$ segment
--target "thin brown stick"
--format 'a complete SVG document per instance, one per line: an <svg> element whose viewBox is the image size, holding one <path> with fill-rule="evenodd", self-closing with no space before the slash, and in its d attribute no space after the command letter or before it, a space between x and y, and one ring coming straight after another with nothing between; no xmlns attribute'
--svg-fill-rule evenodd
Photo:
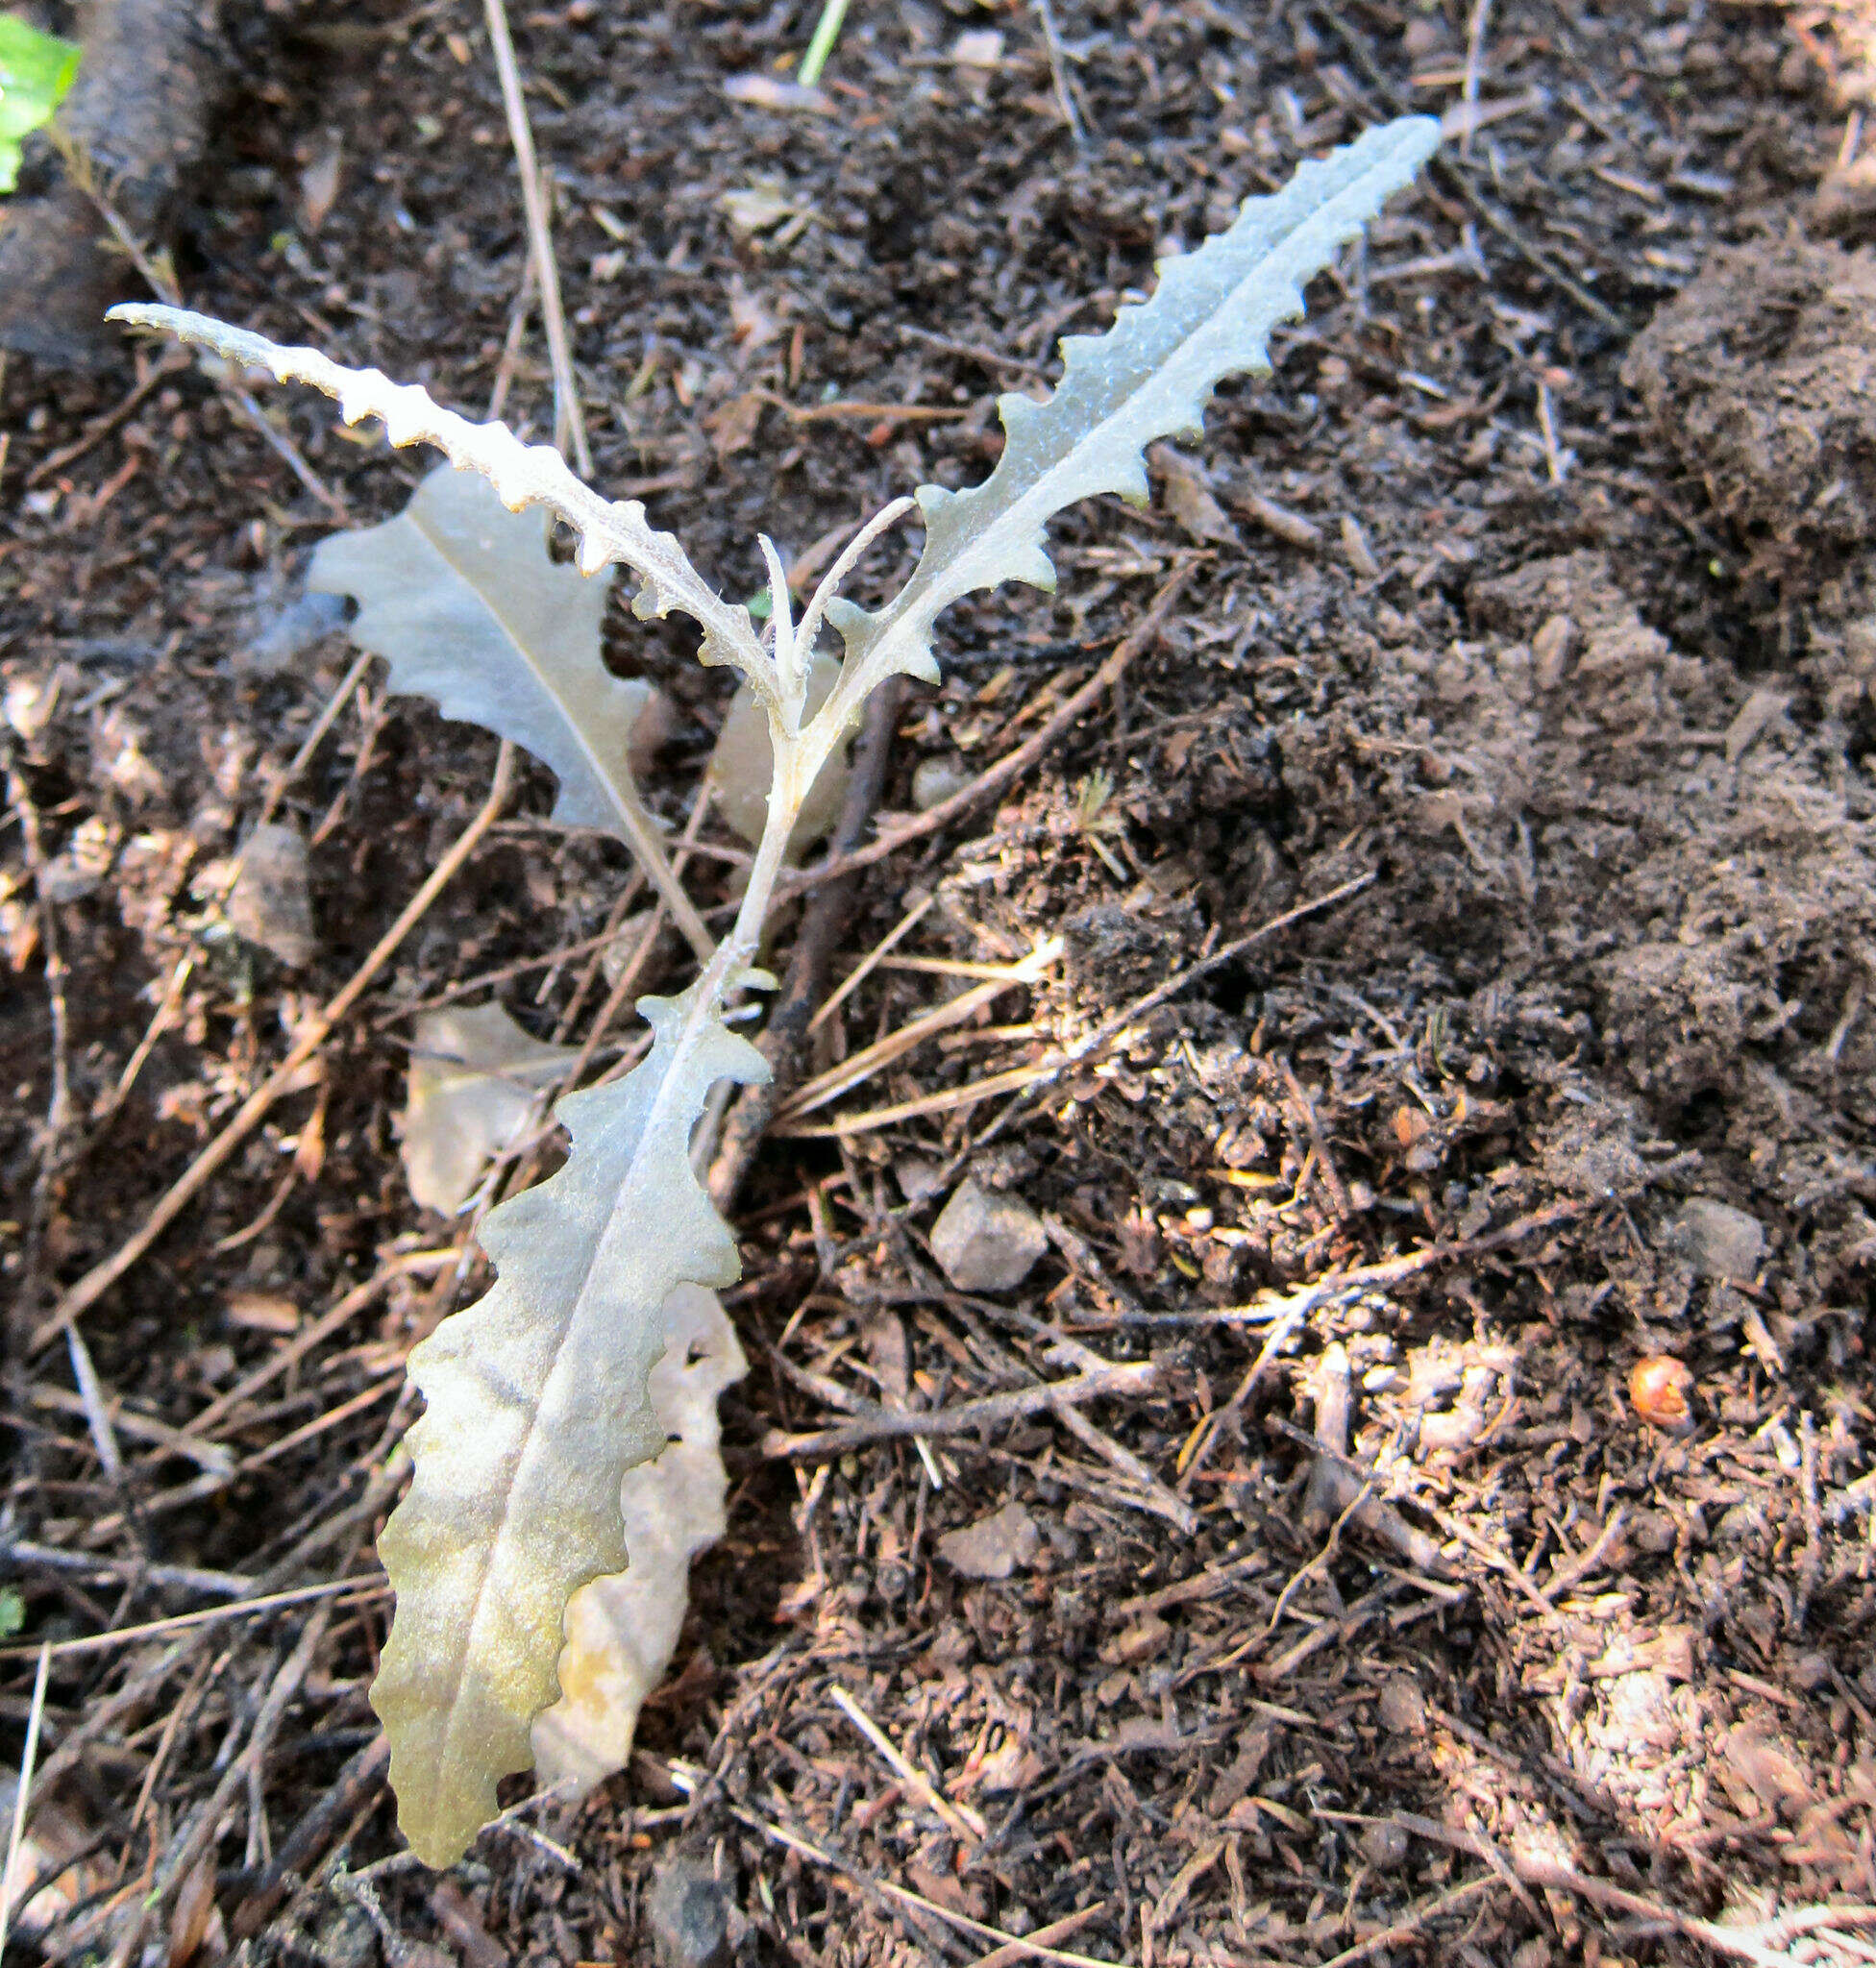
<svg viewBox="0 0 1876 1968"><path fill-rule="evenodd" d="M799 1436L771 1430L763 1439L762 1452L771 1459L819 1459L884 1440L949 1437L1003 1426L1041 1412L1107 1395L1136 1397L1150 1391L1157 1383L1159 1366L1151 1361L1116 1364L1058 1381L1047 1382L934 1410L876 1409L842 1426Z"/></svg>
<svg viewBox="0 0 1876 1968"><path fill-rule="evenodd" d="M1111 1045L1135 1022L1200 978L1230 962L1282 929L1348 899L1371 884L1377 876L1370 871L1271 919L1255 929L1202 957L1110 1017L1063 1051L1059 1058L1036 1070L1035 1074L978 1137L953 1158L953 1168L1000 1133L1042 1089L1056 1082L1071 1068L1085 1063Z"/></svg>
<svg viewBox="0 0 1876 1968"><path fill-rule="evenodd" d="M122 1107L159 1040L175 1016L200 951L193 947L178 960L159 1004L113 1089L90 1116L90 1131L79 1153L93 1146L107 1124ZM255 824L257 827L271 820L285 793L304 769L365 675L373 656L368 651L359 653L326 702L290 761L267 792ZM225 898L238 879L247 850L245 845L227 870L220 895Z"/></svg>
<svg viewBox="0 0 1876 1968"><path fill-rule="evenodd" d="M269 420L255 397L238 381L238 372L229 365L207 365L209 376L262 439L284 460L305 487L343 524L350 524L350 513L343 499L332 491L312 470L290 438ZM92 202L110 231L138 273L166 305L183 308L183 295L170 268L167 254L152 254L104 194L86 160L74 151L66 157L75 182Z"/></svg>
<svg viewBox="0 0 1876 1968"><path fill-rule="evenodd" d="M1792 1910L1746 1929L1682 1914L1665 1904L1583 1874L1562 1863L1536 1857L1512 1857L1509 1863L1525 1884L1567 1893L1632 1917L1666 1926L1721 1955L1751 1961L1759 1968L1795 1968L1787 1947L1791 1940L1823 1928L1876 1925L1876 1906L1859 1904L1815 1906Z"/></svg>
<svg viewBox="0 0 1876 1968"><path fill-rule="evenodd" d="M1493 1877L1478 1877L1443 1891L1419 1905L1381 1931L1331 1957L1321 1968L1351 1968L1379 1952L1416 1938L1435 1920L1454 1910L1497 1882Z"/></svg>
<svg viewBox="0 0 1876 1968"><path fill-rule="evenodd" d="M15 1875L21 1849L23 1832L31 1803L39 1736L44 1709L51 1657L49 1644L41 1643L18 1780L15 1788L3 1866L0 1866L0 1888L10 1886ZM0 1951L4 1951L12 1905L11 1893L0 1889Z"/></svg>
<svg viewBox="0 0 1876 1968"><path fill-rule="evenodd" d="M1060 942L1050 942L1023 963L1000 967L1001 974L925 1012L797 1090L778 1117L792 1120L807 1115L853 1089L933 1036L965 1022L1009 991L1043 982L1047 969L1061 953Z"/></svg>
<svg viewBox="0 0 1876 1968"><path fill-rule="evenodd" d="M137 381L118 404L87 424L79 437L46 455L29 471L23 482L26 489L35 487L75 461L124 422L136 407L158 385L189 367L192 360L185 351L173 350L154 358L140 350L136 357Z"/></svg>
<svg viewBox="0 0 1876 1968"><path fill-rule="evenodd" d="M70 1124L69 1027L66 983L69 972L62 952L60 922L45 876L47 864L37 807L10 743L4 752L10 805L18 818L28 872L33 875L51 1036L51 1087L37 1150L19 1306L29 1306L36 1292L43 1236L51 1207L53 1186L64 1158L62 1144Z"/></svg>
<svg viewBox="0 0 1876 1968"><path fill-rule="evenodd" d="M450 1268L461 1261L464 1252L457 1246L445 1249L404 1253L386 1263L374 1275L342 1296L329 1311L301 1331L294 1334L260 1365L210 1402L185 1425L181 1435L191 1437L203 1435L222 1417L264 1388L381 1295L400 1277Z"/></svg>
<svg viewBox="0 0 1876 1968"><path fill-rule="evenodd" d="M316 1599L357 1593L361 1601L388 1596L389 1588L382 1577L361 1576L284 1590L255 1598L240 1599L192 1612L103 1633L51 1642L54 1653L62 1658L110 1650L140 1640L246 1617ZM115 1719L120 1710L108 1705L87 1711L82 1726L87 1733L84 1740ZM36 1658L37 1645L0 1647L0 1660ZM178 1650L157 1664L159 1681L183 1658ZM61 1757L79 1739L69 1736L61 1746Z"/></svg>
<svg viewBox="0 0 1876 1968"><path fill-rule="evenodd" d="M163 1905L194 1867L218 1833L221 1816L235 1795L259 1769L288 1705L303 1682L329 1625L333 1607L329 1599L315 1608L297 1645L273 1679L256 1717L245 1750L227 1766L210 1798L198 1808L183 1836L165 1851L153 1890L140 1896L112 1951L110 1968L127 1968L151 1914Z"/></svg>
<svg viewBox="0 0 1876 1968"><path fill-rule="evenodd" d="M1143 619L1094 673L1030 738L978 775L954 795L914 819L895 824L867 847L831 856L786 884L778 886L776 901L878 862L913 841L938 831L1027 769L1107 690L1117 683L1130 664L1155 642L1195 564L1181 562L1154 598Z"/></svg>
<svg viewBox="0 0 1876 1968"><path fill-rule="evenodd" d="M1461 155L1470 157L1484 61L1484 45L1491 10L1491 0L1473 0L1469 26L1467 52L1462 90L1462 102L1467 111L1461 136Z"/></svg>
<svg viewBox="0 0 1876 1968"><path fill-rule="evenodd" d="M1158 1479L1145 1463L1091 1423L1071 1401L1054 1401L1049 1410L1053 1419L1123 1476L1130 1488L1125 1492L1138 1508L1172 1523L1184 1535L1191 1536L1199 1528L1199 1514Z"/></svg>
<svg viewBox="0 0 1876 1968"><path fill-rule="evenodd" d="M287 1056L162 1197L140 1227L113 1255L91 1268L66 1293L31 1338L30 1352L39 1352L134 1267L279 1100L296 1084L300 1069L314 1055L472 853L504 807L513 784L515 750L506 740L501 748L490 792L483 805L340 992L310 1019Z"/></svg>
<svg viewBox="0 0 1876 1968"><path fill-rule="evenodd" d="M1430 161L1429 176L1443 189L1456 193L1470 210L1547 281L1604 327L1626 339L1633 331L1630 324L1577 281L1548 253L1532 241L1501 211L1483 197L1465 171L1437 157ZM1328 26L1355 61L1370 87L1393 115L1405 112L1401 96L1390 86L1367 41L1328 0L1315 0L1314 12Z"/></svg>
<svg viewBox="0 0 1876 1968"><path fill-rule="evenodd" d="M1016 1968L1021 1961L1044 1957L1044 1951L1049 1944L1068 1939L1083 1928L1103 1917L1107 1911L1107 1903L1101 1902L1033 1930L1030 1933L996 1947L974 1962L971 1968Z"/></svg>
<svg viewBox="0 0 1876 1968"><path fill-rule="evenodd" d="M484 0L484 11L510 135L518 165L531 258L542 301L542 313L555 386L556 443L560 441L562 423L571 438L575 463L582 476L591 479L594 471L569 345L545 198L504 0Z"/></svg>
<svg viewBox="0 0 1876 1968"><path fill-rule="evenodd" d="M1011 1934L942 1906L891 1882L874 1880L846 1861L799 1834L732 1804L728 1807L734 1817L784 1847L901 1904L962 1931L995 1943L1000 1950L1013 1948L1029 1957L1065 1964L1065 1968L1113 1968L1110 1963Z"/></svg>
<svg viewBox="0 0 1876 1968"><path fill-rule="evenodd" d="M260 1878L234 1910L229 1925L237 1942L255 1936L301 1882L312 1875L337 1829L368 1800L374 1800L385 1781L389 1758L389 1739L382 1734L349 1759L333 1784L292 1828Z"/></svg>

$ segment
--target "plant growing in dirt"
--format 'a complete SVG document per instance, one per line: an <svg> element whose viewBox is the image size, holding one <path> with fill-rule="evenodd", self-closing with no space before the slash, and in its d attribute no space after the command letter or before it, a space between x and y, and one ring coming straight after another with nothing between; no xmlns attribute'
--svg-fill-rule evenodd
<svg viewBox="0 0 1876 1968"><path fill-rule="evenodd" d="M867 548L915 505L902 498L861 527L795 620L778 552L760 540L771 581L768 626L718 596L670 535L652 530L639 503L610 503L574 477L556 451L439 409L423 391L168 307L120 307L113 314L335 396L347 423L377 415L395 445L431 442L458 469L482 475L510 512L540 505L574 529L580 576L624 563L641 581L633 610L641 619L683 612L702 628L701 661L733 668L763 707L774 762L764 826L735 921L681 996L639 1000L654 1036L648 1056L628 1076L559 1101L572 1149L558 1173L492 1212L480 1234L499 1282L413 1352L409 1370L428 1406L410 1435L414 1481L380 1541L398 1605L372 1701L389 1734L401 1826L422 1858L447 1864L495 1812L497 1779L531 1764L531 1725L555 1699L570 1597L627 1565L621 1480L664 1445L646 1387L664 1343L664 1304L680 1286L725 1286L740 1273L734 1239L692 1173L692 1136L714 1085L763 1079L766 1062L730 1025L742 995L774 982L756 967L765 918L805 800L876 687L897 674L936 681L931 631L941 611L965 595L1014 580L1053 588L1044 529L1065 506L1104 492L1145 502L1147 444L1199 429L1212 388L1228 374L1266 371L1271 328L1302 312L1302 287L1416 171L1438 144L1438 123L1409 117L1301 169L1280 193L1247 201L1231 229L1161 267L1157 292L1098 337L1066 337L1064 379L1049 401L1002 397L1005 449L990 478L965 492L919 488L926 541L912 575L891 602L870 612L838 596ZM499 554L502 513L432 477L388 527L327 543L324 583L368 597L355 632L394 657L392 687L415 690L543 757L559 778L558 817L609 831L631 847L695 944L701 927L645 815L626 761L637 696L599 662L596 634L557 633L585 603L571 573L552 596L518 577L511 592L464 596L465 540ZM825 626L845 645L833 688L810 709L809 669Z"/></svg>

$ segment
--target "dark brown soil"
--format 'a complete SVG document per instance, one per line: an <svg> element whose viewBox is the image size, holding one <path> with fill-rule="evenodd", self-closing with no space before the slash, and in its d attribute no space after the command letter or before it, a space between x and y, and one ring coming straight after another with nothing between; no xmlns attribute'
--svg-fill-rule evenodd
<svg viewBox="0 0 1876 1968"><path fill-rule="evenodd" d="M1053 1922L1057 1948L1093 1960L1197 1964L1409 1960L1540 1964L1701 1958L1693 1922L1748 1925L1818 1901L1850 1909L1761 1959L1867 1959L1876 1919L1875 1423L1867 1351L1876 1256L1876 262L1852 228L1806 231L1824 173L1854 164L1873 29L1848 8L1495 9L1478 70L1487 122L1318 282L1307 322L1278 337L1274 375L1221 393L1201 443L1162 455L1147 511L1105 504L1056 530L1060 589L954 610L945 683L907 695L884 804L908 811L922 761L986 767L1030 734L1185 567L1175 608L1110 698L996 801L870 870L834 967L844 976L924 893L937 898L900 953L1004 963L1058 934L1050 979L896 1061L814 1123L956 1092L934 1112L769 1141L738 1206L746 1282L728 1296L753 1363L726 1404L728 1540L698 1567L679 1673L646 1713L633 1769L573 1812L523 1812L446 1882L393 1869L349 1899L327 1882L340 1847L361 1866L397 1847L364 1704L389 1610L382 1592L333 1603L254 1783L237 1783L146 1959L646 1962L690 1885L744 1963L969 1960ZM350 975L486 795L494 744L369 682L284 793L280 813L310 839L314 954L290 968L232 933L212 901L214 866L245 837L352 658L340 635L269 667L266 632L333 516L188 358L131 349L75 378L15 358L0 385L0 677L10 821L0 841L0 1258L15 1306L8 1417L13 1455L1 1538L20 1633L4 1665L8 1759L33 1688L23 1643L178 1617L222 1599L372 1573L409 1345L484 1281L475 1256L410 1268L200 1439L173 1432L409 1253L465 1234L410 1203L396 1152L409 1007L497 972L491 996L544 1037L604 996L580 984L626 876L623 855L545 824L552 788L523 794L265 1122L82 1324L124 1467L102 1469L64 1344L25 1343L61 1289L110 1256ZM1459 104L1468 11L1054 0L1068 127L1035 9L854 8L813 113L739 102L725 84L789 73L813 8L596 8L516 15L600 482L646 497L728 591L758 585L764 529L797 554L921 480L975 481L997 455L995 393L1053 372L1062 332L1089 332L1255 190L1396 109ZM175 249L189 304L423 382L478 415L503 378L506 417L539 439L552 424L544 347L530 315L506 359L525 245L481 11L463 0L283 16L231 55L233 87ZM108 1958L307 1633L307 1605L54 1657L40 1757L86 1848L80 1899L36 1944ZM1059 1374L1063 1344L1153 1360L1152 1396L819 1460L776 1455L904 1360L911 1405L940 1406ZM1052 1247L1018 1292L953 1292L930 1263L927 1176L969 1171L1051 1220ZM619 609L617 664L674 701L654 803L680 820L724 708L679 627ZM266 401L311 472L367 524L395 510L427 462L341 431L298 391ZM1368 876L1368 886L1215 966L1062 1077L1012 1096L966 1090L1036 1064L1214 949ZM858 1050L959 988L928 971L876 970L812 1064ZM1037 1532L1004 1579L966 1578L939 1550L1014 1501ZM843 1689L947 1796L938 1817L833 1699ZM1631 1375L1670 1358L1691 1374L1690 1414L1638 1412ZM960 63L960 34L1003 37L994 68ZM1346 1391L1345 1462L1318 1442ZM315 1883L265 1893L277 1854Z"/></svg>

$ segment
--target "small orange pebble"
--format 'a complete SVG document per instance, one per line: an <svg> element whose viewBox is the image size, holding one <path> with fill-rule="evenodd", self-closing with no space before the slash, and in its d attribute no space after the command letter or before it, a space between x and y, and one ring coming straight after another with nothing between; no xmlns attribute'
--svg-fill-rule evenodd
<svg viewBox="0 0 1876 1968"><path fill-rule="evenodd" d="M1632 1369L1629 1381L1629 1396L1633 1409L1642 1419L1665 1431L1678 1433L1690 1426L1691 1411L1692 1375L1683 1363L1670 1355L1659 1355L1642 1358Z"/></svg>

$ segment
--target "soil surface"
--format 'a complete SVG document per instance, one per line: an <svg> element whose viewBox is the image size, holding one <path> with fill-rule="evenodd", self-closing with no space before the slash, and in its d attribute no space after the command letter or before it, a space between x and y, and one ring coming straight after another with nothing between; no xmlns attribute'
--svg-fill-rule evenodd
<svg viewBox="0 0 1876 1968"><path fill-rule="evenodd" d="M728 1298L753 1369L723 1402L729 1515L631 1767L578 1808L522 1805L455 1872L333 1880L398 1849L365 1694L390 1616L371 1543L392 1500L409 1346L487 1282L471 1223L418 1209L397 1151L412 1010L455 995L615 1058L635 1021L595 1030L629 873L622 849L552 828L539 770L254 1128L77 1327L33 1349L57 1293L120 1247L309 1031L487 797L495 743L364 678L319 729L355 652L291 608L313 542L396 511L430 460L343 430L308 391L265 391L266 434L188 357L149 344L79 376L12 358L0 384L0 657L5 715L0 1254L12 1302L1 1719L16 1763L41 1639L158 1629L52 1659L40 1740L42 1839L69 1866L66 1905L29 1943L57 1958L430 1963L1014 1961L1007 1935L1108 1963L1691 1961L1715 1945L1782 1960L1867 1960L1876 1918L1876 1417L1869 1379L1876 1116L1876 262L1851 198L1876 33L1859 8L1395 5L855 5L815 98L788 93L815 8L568 4L514 16L599 486L638 495L728 593L760 585L759 529L809 562L915 482L974 483L1000 450L995 396L1058 374L1055 353L1297 163L1405 107L1449 116L1442 160L1312 290L1267 380L1222 390L1201 440L1159 451L1150 509L1098 503L1054 529L1059 592L978 597L944 622L944 685L904 697L882 807L977 774L1031 735L1178 579L1167 615L1107 695L1000 792L863 872L829 982L926 909L813 1039L820 1071L974 985L927 960L1005 967L1059 937L1045 972L770 1135L735 1207L746 1272ZM174 257L188 304L549 435L553 404L500 94L479 7L450 0L275 14L243 26ZM617 604L608 652L669 701L650 801L681 825L728 697L673 625L641 626ZM931 1440L807 1441L875 1401L946 1408L1091 1365L1152 1362L1151 1388ZM964 1176L1038 1213L1049 1247L1014 1290L955 1290L926 1239ZM280 895L225 905L227 860L266 817ZM705 910L732 893L735 842L706 824L690 877ZM910 565L902 533L867 562L862 600ZM234 1595L364 1584L229 1618ZM684 981L674 940L642 983Z"/></svg>

